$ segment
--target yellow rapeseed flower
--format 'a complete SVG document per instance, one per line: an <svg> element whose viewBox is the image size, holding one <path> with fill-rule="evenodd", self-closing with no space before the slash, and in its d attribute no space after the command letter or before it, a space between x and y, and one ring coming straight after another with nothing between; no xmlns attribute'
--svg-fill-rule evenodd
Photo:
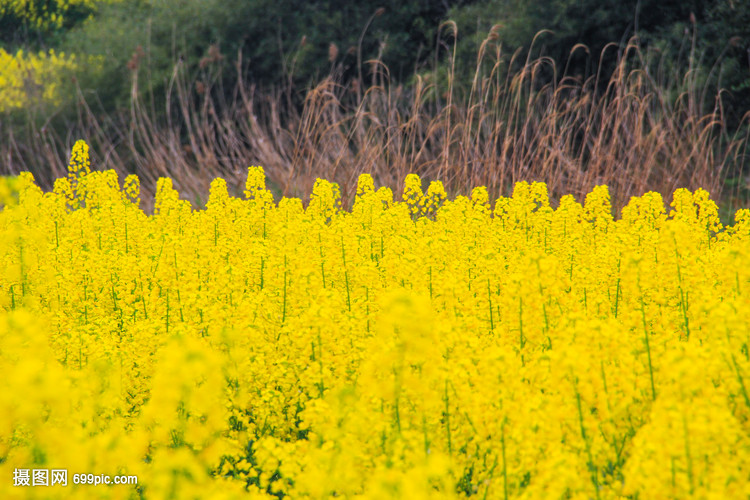
<svg viewBox="0 0 750 500"><path fill-rule="evenodd" d="M57 180L51 193L43 193L29 173L0 182L0 475L0 498L241 498L600 498L747 498L750 494L750 339L750 245L750 211L738 210L733 226L720 225L717 207L704 190L675 192L670 213L656 192L631 199L616 220L606 186L597 186L581 202L568 194L552 209L545 184L518 182L511 196L492 200L484 187L449 200L440 181L432 181L424 194L418 175L407 176L401 201L367 174L360 177L352 210L343 209L338 185L317 179L307 206L297 197L274 202L261 167L250 167L243 199L231 196L224 179L213 180L206 209L194 210L167 179L157 180L154 215L141 211L139 178L129 175L121 186L115 173L93 169L87 145L81 140L73 147L68 176ZM14 486L24 470L67 468L68 487ZM70 484L78 473L138 475L138 487Z"/></svg>

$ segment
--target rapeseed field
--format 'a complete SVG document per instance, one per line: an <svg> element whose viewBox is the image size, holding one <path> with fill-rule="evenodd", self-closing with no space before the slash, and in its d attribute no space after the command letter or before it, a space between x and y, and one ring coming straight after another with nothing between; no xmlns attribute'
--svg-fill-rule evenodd
<svg viewBox="0 0 750 500"><path fill-rule="evenodd" d="M306 208L298 198L274 202L261 167L250 167L243 200L230 196L222 178L213 181L206 209L194 211L165 178L158 182L153 216L139 209L139 180L130 175L121 186L114 171L92 172L85 142L76 143L67 178L58 179L52 192L42 193L29 173L0 185L0 451L0 498L375 498L588 499L749 498L750 483L750 210L737 211L734 225L723 227L707 191L676 190L669 208L656 192L632 198L615 220L606 186L597 187L580 203L568 195L553 209L544 183L516 183L512 196L492 203L483 187L451 200L437 180L424 191L419 177L408 175L402 195L375 186L371 176L361 175L352 209L343 209L338 186L318 179ZM137 485L84 485L79 474L137 476ZM67 484L34 485L37 470L66 470Z"/></svg>

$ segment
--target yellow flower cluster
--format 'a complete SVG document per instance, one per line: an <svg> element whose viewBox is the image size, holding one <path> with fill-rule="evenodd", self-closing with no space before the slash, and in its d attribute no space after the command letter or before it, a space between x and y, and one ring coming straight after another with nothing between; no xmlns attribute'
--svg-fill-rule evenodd
<svg viewBox="0 0 750 500"><path fill-rule="evenodd" d="M62 71L75 69L77 64L75 55L66 55L62 53L56 53L54 49L36 54L31 53L27 54L22 50L18 50L15 54L11 54L0 48L0 112L23 107L35 102L45 102L57 104L59 100L60 75Z"/></svg>
<svg viewBox="0 0 750 500"><path fill-rule="evenodd" d="M17 187L18 179L17 177L0 176L0 209L4 206L17 204L17 199L18 191Z"/></svg>
<svg viewBox="0 0 750 500"><path fill-rule="evenodd" d="M158 184L153 216L138 209L138 178L128 177L121 188L115 173L90 171L85 144L75 146L69 175L45 195L25 173L16 180L17 201L0 210L0 498L6 498L444 498L749 498L750 485L750 210L737 211L734 226L722 227L707 192L678 190L668 214L660 194L632 198L618 221L612 216L607 187L596 187L581 204L567 195L552 209L544 183L517 183L513 195L490 204L484 188L449 201L438 185L423 195L417 176L406 179L403 203L362 175L352 211L342 209L337 185L318 180L307 208L297 198L273 202L260 167L250 167L244 200L229 196L224 180L214 180L206 210L193 210L163 178ZM75 473L138 475L138 486L13 487L14 469L63 468Z"/></svg>
<svg viewBox="0 0 750 500"><path fill-rule="evenodd" d="M441 181L434 181L430 183L426 194L422 191L420 178L415 174L409 174L405 179L405 184L402 199L407 206L413 219L421 217L434 218L437 211L447 199L447 195Z"/></svg>
<svg viewBox="0 0 750 500"><path fill-rule="evenodd" d="M0 16L10 16L32 27L42 30L48 30L62 27L67 13L74 9L79 11L84 10L94 11L102 3L110 3L122 0L57 0L53 2L41 2L37 0L0 0Z"/></svg>

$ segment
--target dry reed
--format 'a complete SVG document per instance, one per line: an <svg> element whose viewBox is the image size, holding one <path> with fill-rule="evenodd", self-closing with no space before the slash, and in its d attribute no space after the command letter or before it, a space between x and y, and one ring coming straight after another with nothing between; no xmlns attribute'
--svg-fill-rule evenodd
<svg viewBox="0 0 750 500"><path fill-rule="evenodd" d="M188 77L180 62L176 65L166 93L165 113L158 114L142 100L137 68L133 68L131 109L117 116L96 115L79 91L78 118L63 137L43 127L18 137L8 127L0 150L3 174L32 170L42 186L49 188L54 178L64 175L68 151L74 140L83 137L91 144L95 168L138 174L143 182L146 209L157 177L171 176L184 197L200 204L205 200L211 178L221 176L239 194L248 165L262 164L278 195L307 197L317 176L340 183L345 201L350 201L358 174L371 172L377 183L399 190L406 173L418 173L424 180L441 179L452 194L468 193L475 185L487 186L492 196L507 195L516 181L546 181L552 200L570 192L579 198L599 184L608 184L615 208L620 208L629 197L653 190L668 196L677 188L707 188L714 197L728 197L724 183L730 167L742 172L749 137L729 134L725 127L721 96L718 92L710 109L704 109L708 90L698 86L690 68L683 79L671 78L644 61L644 54L635 42L620 50L613 46L604 49L618 54L614 73L605 80L600 71L590 76L557 75L554 63L546 58L519 60L519 52L506 57L493 31L481 46L470 90L461 96L455 85L455 50L445 80L434 73L415 74L413 86L391 84L387 68L378 60L367 61L369 86L360 78L343 85L335 72L305 93L302 106L291 105L290 88L264 93L240 79L231 93L216 87L207 67L194 77ZM238 53L237 67L239 75L243 58Z"/></svg>

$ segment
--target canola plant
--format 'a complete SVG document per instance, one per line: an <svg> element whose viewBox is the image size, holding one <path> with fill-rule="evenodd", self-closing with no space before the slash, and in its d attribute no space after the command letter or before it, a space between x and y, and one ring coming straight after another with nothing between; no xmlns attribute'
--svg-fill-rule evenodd
<svg viewBox="0 0 750 500"><path fill-rule="evenodd" d="M193 210L164 178L158 183L153 216L139 210L139 179L130 175L121 187L115 172L91 172L86 143L75 145L67 178L57 180L53 192L43 193L25 173L5 192L0 226L0 498L467 498L748 498L750 488L750 210L737 211L734 225L723 227L706 191L676 190L668 213L659 193L632 198L615 221L606 188L597 186L581 204L567 195L552 209L544 183L517 183L511 197L490 204L485 188L449 200L439 181L423 192L417 176L407 176L401 201L363 174L351 210L343 210L337 185L318 179L307 207L298 199L273 200L260 167L250 167L244 199L230 197L223 179L213 181L206 210ZM66 469L69 485L14 485L20 471ZM137 485L72 484L72 474L135 474Z"/></svg>

